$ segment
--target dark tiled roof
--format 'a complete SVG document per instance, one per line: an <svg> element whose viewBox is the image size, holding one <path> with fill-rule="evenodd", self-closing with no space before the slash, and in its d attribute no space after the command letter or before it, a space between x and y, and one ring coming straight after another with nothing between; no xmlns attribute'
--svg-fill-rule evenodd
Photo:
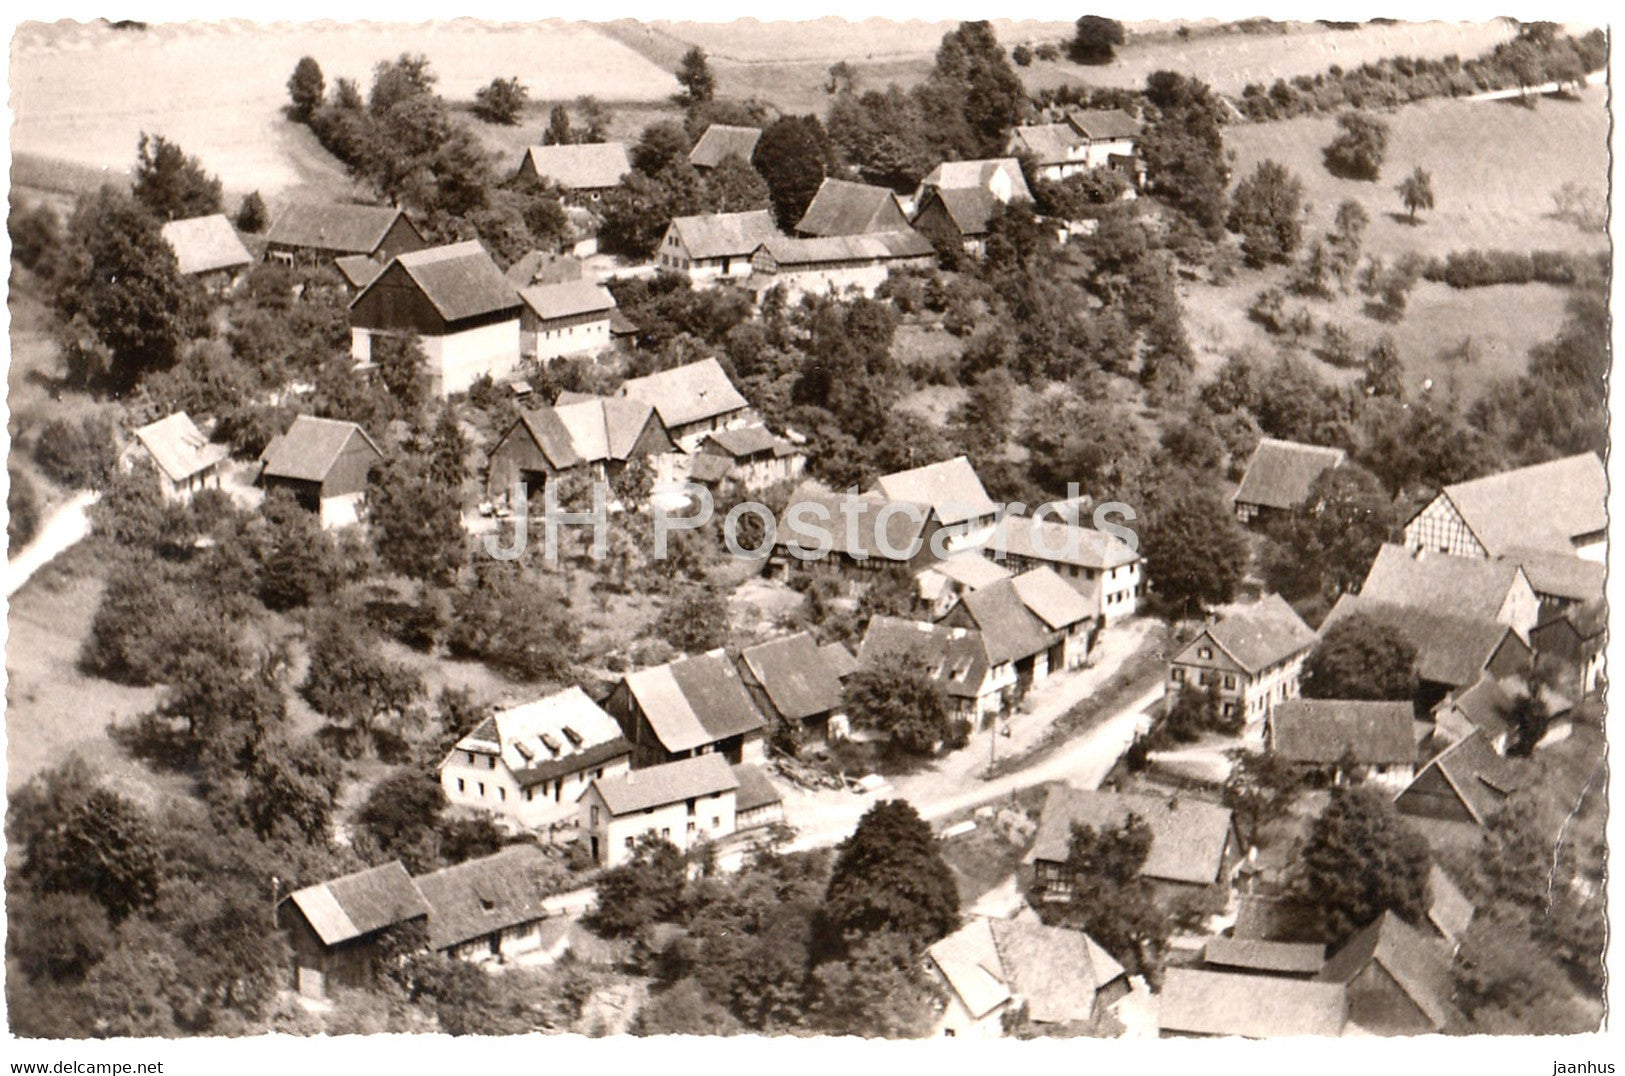
<svg viewBox="0 0 1625 1076"><path fill-rule="evenodd" d="M764 727L766 722L751 700L731 661L719 650L684 658L664 665L629 673L623 679L662 745L670 752L686 751Z"/></svg>
<svg viewBox="0 0 1625 1076"><path fill-rule="evenodd" d="M703 134L689 154L690 163L699 168L714 168L729 156L737 156L749 164L762 133L761 128L718 124L711 124Z"/></svg>
<svg viewBox="0 0 1625 1076"><path fill-rule="evenodd" d="M739 781L726 759L720 754L713 752L595 780L592 786L598 790L612 816L621 816L693 798L737 790Z"/></svg>
<svg viewBox="0 0 1625 1076"><path fill-rule="evenodd" d="M779 714L788 719L797 721L838 709L842 701L842 687L810 633L803 632L747 648L741 653L741 659L750 673L760 685Z"/></svg>
<svg viewBox="0 0 1625 1076"><path fill-rule="evenodd" d="M671 224L688 254L693 259L710 259L722 257L746 257L765 242L778 238L781 234L770 210L763 210L706 214L673 218Z"/></svg>
<svg viewBox="0 0 1625 1076"><path fill-rule="evenodd" d="M1159 1026L1165 1032L1260 1039L1299 1036L1341 1036L1347 1021L1348 1009L1345 989L1341 984L1181 968L1168 968L1160 997Z"/></svg>
<svg viewBox="0 0 1625 1076"><path fill-rule="evenodd" d="M441 950L503 930L548 917L543 902L554 874L544 853L533 844L513 845L494 854L419 876L415 881L429 907L429 940L432 949Z"/></svg>
<svg viewBox="0 0 1625 1076"><path fill-rule="evenodd" d="M1232 811L1215 804L1186 796L1169 798L1149 794L1085 791L1058 785L1051 787L1028 860L1064 863L1068 856L1073 824L1089 825L1098 831L1117 828L1132 814L1145 821L1154 839L1141 873L1148 878L1206 885L1218 879L1232 825Z"/></svg>
<svg viewBox="0 0 1625 1076"><path fill-rule="evenodd" d="M1233 500L1238 504L1255 505L1276 509L1289 509L1304 503L1315 480L1326 470L1339 466L1347 459L1344 450L1268 438L1264 438L1255 449Z"/></svg>
<svg viewBox="0 0 1625 1076"><path fill-rule="evenodd" d="M1380 966L1423 1013L1436 1030L1445 1027L1452 1017L1451 996L1450 957L1435 941L1422 934L1390 910L1358 933L1330 958L1317 978L1318 982L1348 986L1373 960Z"/></svg>
<svg viewBox="0 0 1625 1076"><path fill-rule="evenodd" d="M914 655L923 662L951 697L975 698L987 676L987 662L979 632L886 616L873 616L867 626L857 657L859 668L867 667L883 656L901 653Z"/></svg>
<svg viewBox="0 0 1625 1076"><path fill-rule="evenodd" d="M1441 613L1490 620L1496 620L1521 575L1519 565L1511 561L1457 556L1425 551L1413 552L1397 544L1382 545L1360 589L1360 596L1369 600L1419 607Z"/></svg>
<svg viewBox="0 0 1625 1076"><path fill-rule="evenodd" d="M1124 968L1084 933L1034 922L975 918L965 927L932 945L929 955L969 1012L978 1019L1014 997L1024 1001L1030 1019L1037 1023L1058 1024L1088 1021L1094 1014L1097 993L1124 976Z"/></svg>
<svg viewBox="0 0 1625 1076"><path fill-rule="evenodd" d="M1416 756L1412 703L1296 698L1280 701L1270 715L1273 753L1288 761L1324 765L1333 765L1350 751L1358 762L1367 765L1413 764Z"/></svg>
<svg viewBox="0 0 1625 1076"><path fill-rule="evenodd" d="M1087 137L1094 140L1107 140L1137 137L1143 128L1141 122L1133 116L1119 109L1072 109L1066 113L1069 124Z"/></svg>
<svg viewBox="0 0 1625 1076"><path fill-rule="evenodd" d="M915 216L916 221L929 205L934 202L941 204L948 217L961 236L975 237L985 235L988 229L989 223L1001 204L992 193L983 188L930 189Z"/></svg>
<svg viewBox="0 0 1625 1076"><path fill-rule="evenodd" d="M829 177L825 179L796 227L797 232L815 236L839 236L893 230L905 222L894 193L889 189Z"/></svg>
<svg viewBox="0 0 1625 1076"><path fill-rule="evenodd" d="M1436 713L1443 708L1452 707L1492 740L1510 732L1509 718L1514 708L1514 699L1492 675L1486 674L1465 690L1447 696L1435 709Z"/></svg>
<svg viewBox="0 0 1625 1076"><path fill-rule="evenodd" d="M859 496L833 493L811 482L797 486L775 531L775 543L785 548L816 549L821 543L796 533L789 512L798 505L820 506L827 514L823 520L816 520L810 507L801 517L803 530L823 530L829 541L831 553L845 554L859 559L877 559L896 562L908 562L919 550L927 524L932 517L929 506L913 504L911 510L892 510L884 519L885 543L879 542L880 512L890 504L909 505L913 502L889 501L875 493ZM844 521L849 517L853 522L849 528Z"/></svg>
<svg viewBox="0 0 1625 1076"><path fill-rule="evenodd" d="M287 898L297 906L325 945L333 946L427 914L431 909L399 860L384 865L334 879L296 891Z"/></svg>
<svg viewBox="0 0 1625 1076"><path fill-rule="evenodd" d="M1214 937L1206 943L1203 953L1203 961L1210 965L1289 975L1293 974L1312 975L1320 972L1325 962L1325 946L1318 943L1301 943L1270 941L1252 938Z"/></svg>
<svg viewBox="0 0 1625 1076"><path fill-rule="evenodd" d="M580 259L569 255L559 255L546 251L532 249L512 264L504 274L515 287L521 289L533 286L583 280L583 268Z"/></svg>
<svg viewBox="0 0 1625 1076"><path fill-rule="evenodd" d="M572 687L540 699L493 714L455 745L459 750L496 750L522 788L599 766L606 761L631 754L631 745L623 738L619 724L588 697L580 687Z"/></svg>
<svg viewBox="0 0 1625 1076"><path fill-rule="evenodd" d="M1463 805L1477 822L1482 824L1505 803L1507 796L1519 788L1523 781L1513 763L1498 755L1480 732L1475 731L1437 756L1419 771L1413 784L1424 781L1431 770L1438 771L1460 799Z"/></svg>
<svg viewBox="0 0 1625 1076"><path fill-rule="evenodd" d="M732 769L738 784L736 792L736 812L745 813L782 802L782 796L761 768L753 765L736 765Z"/></svg>
<svg viewBox="0 0 1625 1076"><path fill-rule="evenodd" d="M729 379L719 362L713 357L625 381L621 391L623 395L647 402L655 408L668 429L722 416L746 408L749 404Z"/></svg>
<svg viewBox="0 0 1625 1076"><path fill-rule="evenodd" d="M267 243L331 253L369 255L376 251L395 222L403 215L401 209L334 203L293 203L279 216L266 233Z"/></svg>
<svg viewBox="0 0 1625 1076"><path fill-rule="evenodd" d="M708 435L707 442L722 450L727 456L740 460L759 455L782 455L777 449L788 444L775 436L763 426L758 425L715 431Z"/></svg>
<svg viewBox="0 0 1625 1076"><path fill-rule="evenodd" d="M1445 615L1424 609L1368 600L1360 596L1343 595L1323 622L1321 632L1351 615L1361 614L1404 636L1417 650L1417 673L1422 680L1458 687L1475 683L1489 664L1498 649L1508 638L1521 645L1511 628L1499 621Z"/></svg>
<svg viewBox="0 0 1625 1076"><path fill-rule="evenodd" d="M1257 603L1234 610L1207 628L1205 634L1247 672L1257 672L1313 646L1316 635L1278 594L1268 594Z"/></svg>
<svg viewBox="0 0 1625 1076"><path fill-rule="evenodd" d="M263 476L317 482L325 481L328 474L353 437L359 436L381 460L384 454L359 425L354 423L299 414L286 432L272 439L262 454Z"/></svg>
<svg viewBox="0 0 1625 1076"><path fill-rule="evenodd" d="M167 222L161 226L162 237L174 251L182 274L191 275L250 265L253 259L229 220L224 215L213 215Z"/></svg>
<svg viewBox="0 0 1625 1076"><path fill-rule="evenodd" d="M946 526L996 514L997 506L988 495L973 467L966 456L958 457L879 477L876 484L877 491L889 500L911 502L931 506Z"/></svg>
<svg viewBox="0 0 1625 1076"><path fill-rule="evenodd" d="M420 289L423 295L447 321L452 322L502 311L511 311L517 316L520 300L517 292L476 239L399 255L396 261ZM354 302L361 302L359 294Z"/></svg>
<svg viewBox="0 0 1625 1076"><path fill-rule="evenodd" d="M1607 476L1600 458L1589 452L1445 487L1443 492L1492 557L1517 548L1535 548L1558 552L1572 552L1574 539L1607 529Z"/></svg>
<svg viewBox="0 0 1625 1076"><path fill-rule="evenodd" d="M616 187L631 168L625 143L610 143L530 146L525 156L541 179L555 184L565 190L592 190Z"/></svg>
<svg viewBox="0 0 1625 1076"><path fill-rule="evenodd" d="M1013 579L1004 579L961 593L959 601L980 631L989 662L994 665L1024 659L1044 651L1055 642L1056 637L1049 627L1029 608L1016 589Z"/></svg>
<svg viewBox="0 0 1625 1076"><path fill-rule="evenodd" d="M1584 602L1600 599L1603 593L1606 570L1606 564L1581 558L1567 553L1514 547L1505 551L1504 556L1521 566L1537 594L1552 595L1572 601Z"/></svg>
<svg viewBox="0 0 1625 1076"><path fill-rule="evenodd" d="M583 462L575 450L569 431L558 417L554 408L542 408L523 412L515 425L515 429L523 427L551 464L558 469L567 469Z"/></svg>

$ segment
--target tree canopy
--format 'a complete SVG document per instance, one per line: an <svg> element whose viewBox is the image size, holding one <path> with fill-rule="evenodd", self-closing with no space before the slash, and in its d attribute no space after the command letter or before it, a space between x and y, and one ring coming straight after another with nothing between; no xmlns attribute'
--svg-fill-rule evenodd
<svg viewBox="0 0 1625 1076"><path fill-rule="evenodd" d="M1303 851L1305 896L1321 910L1326 940L1335 946L1385 912L1391 910L1410 923L1420 923L1428 908L1428 877L1432 859L1427 842L1398 812L1383 791L1365 786L1334 788L1329 804L1313 825Z"/></svg>
<svg viewBox="0 0 1625 1076"><path fill-rule="evenodd" d="M1301 689L1303 696L1309 698L1406 701L1414 698L1416 690L1416 648L1409 640L1389 627L1363 614L1356 613L1339 620L1325 629L1305 660Z"/></svg>

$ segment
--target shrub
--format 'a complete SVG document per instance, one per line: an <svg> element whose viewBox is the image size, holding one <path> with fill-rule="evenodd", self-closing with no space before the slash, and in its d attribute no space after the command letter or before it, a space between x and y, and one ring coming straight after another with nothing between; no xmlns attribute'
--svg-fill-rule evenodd
<svg viewBox="0 0 1625 1076"><path fill-rule="evenodd" d="M13 553L32 540L38 529L40 509L38 492L32 480L24 473L15 469L9 469L10 484L7 495L8 521L8 539Z"/></svg>
<svg viewBox="0 0 1625 1076"><path fill-rule="evenodd" d="M1323 151L1326 168L1339 177L1374 181L1380 176L1389 138L1389 126L1383 119L1362 111L1351 111L1339 116L1338 123L1341 132Z"/></svg>
<svg viewBox="0 0 1625 1076"><path fill-rule="evenodd" d="M34 447L34 459L46 476L62 485L72 488L100 488L111 476L117 455L112 424L101 415L89 415L76 424L66 419L53 420L42 429Z"/></svg>
<svg viewBox="0 0 1625 1076"><path fill-rule="evenodd" d="M510 126L518 123L528 98L528 88L519 82L518 77L494 78L489 84L475 92L474 114L487 123Z"/></svg>
<svg viewBox="0 0 1625 1076"><path fill-rule="evenodd" d="M1318 353L1319 357L1330 365L1342 369L1352 368L1360 365L1362 358L1358 353L1352 335L1344 327L1328 321L1323 328L1323 341Z"/></svg>
<svg viewBox="0 0 1625 1076"><path fill-rule="evenodd" d="M1278 287L1269 287L1258 293L1248 310L1249 317L1274 335L1285 331L1287 324L1285 291Z"/></svg>
<svg viewBox="0 0 1625 1076"><path fill-rule="evenodd" d="M1017 66L1024 67L1030 66L1033 59L1033 52L1031 48L1024 44L1018 44L1012 50L1011 56L1013 61Z"/></svg>
<svg viewBox="0 0 1625 1076"><path fill-rule="evenodd" d="M1436 259L1429 263L1422 274L1427 280L1444 283L1454 288L1461 289L1507 284L1545 283L1560 286L1571 286L1583 271L1586 256L1551 250L1550 251L1474 250L1452 252L1442 260Z"/></svg>

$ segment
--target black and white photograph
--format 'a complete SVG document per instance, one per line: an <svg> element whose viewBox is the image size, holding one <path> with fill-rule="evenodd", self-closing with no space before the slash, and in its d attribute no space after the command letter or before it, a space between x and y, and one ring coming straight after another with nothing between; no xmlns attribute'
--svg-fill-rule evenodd
<svg viewBox="0 0 1625 1076"><path fill-rule="evenodd" d="M1614 1072L1608 1028L1608 581L1611 316L1609 17L1599 9L1453 10L1062 8L951 9L539 10L489 18L446 8L57 12L29 5L11 18L5 613L4 1027L20 1072L144 1074L613 1063L645 1037L756 1039L757 1065L848 1040L915 1040L922 1059L1019 1040L960 1062L1044 1057L1043 1067L1208 1068L1175 1039L1223 1039L1232 1065L1270 1039L1320 1040L1293 1067L1372 1074L1324 1039L1429 1038L1432 1064L1538 1076ZM876 1042L805 1072L907 1059Z"/></svg>

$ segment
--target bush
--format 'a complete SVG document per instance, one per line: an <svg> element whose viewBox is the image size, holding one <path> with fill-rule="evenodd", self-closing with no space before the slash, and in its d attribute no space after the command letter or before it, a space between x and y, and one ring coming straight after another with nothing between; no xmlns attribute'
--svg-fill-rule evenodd
<svg viewBox="0 0 1625 1076"><path fill-rule="evenodd" d="M1332 322L1328 322L1323 326L1322 343L1317 355L1328 364L1341 369L1353 368L1359 366L1363 360L1358 353L1353 337L1348 330Z"/></svg>
<svg viewBox="0 0 1625 1076"><path fill-rule="evenodd" d="M8 538L13 554L32 539L37 532L40 520L40 506L38 492L32 480L24 473L15 469L8 469L10 485L7 493L8 523Z"/></svg>
<svg viewBox="0 0 1625 1076"><path fill-rule="evenodd" d="M1528 252L1505 250L1475 250L1451 252L1443 260L1433 259L1422 273L1425 279L1460 289L1507 284L1545 283L1560 286L1571 286L1585 270L1587 256L1552 250Z"/></svg>
<svg viewBox="0 0 1625 1076"><path fill-rule="evenodd" d="M1030 66L1033 59L1033 50L1024 44L1018 44L1012 50L1011 57L1013 61L1017 66L1024 67Z"/></svg>
<svg viewBox="0 0 1625 1076"><path fill-rule="evenodd" d="M1248 309L1248 316L1272 334L1283 333L1287 328L1286 295L1280 287L1270 287L1260 291Z"/></svg>
<svg viewBox="0 0 1625 1076"><path fill-rule="evenodd" d="M35 444L33 453L36 462L47 477L60 484L74 489L103 487L111 476L117 456L113 426L107 419L99 415L89 415L76 424L66 419L53 420L42 429Z"/></svg>
<svg viewBox="0 0 1625 1076"><path fill-rule="evenodd" d="M1053 43L1045 43L1038 46L1034 51L1034 57L1040 61L1052 63L1059 62L1062 55L1059 46Z"/></svg>
<svg viewBox="0 0 1625 1076"><path fill-rule="evenodd" d="M1374 181L1379 178L1384 161L1389 138L1389 126L1385 120L1362 111L1345 112L1339 117L1338 124L1341 132L1323 151L1325 163L1328 170L1339 177Z"/></svg>
<svg viewBox="0 0 1625 1076"><path fill-rule="evenodd" d="M475 115L487 123L509 126L518 124L528 97L528 89L515 77L493 79L489 84L476 91L474 111Z"/></svg>

